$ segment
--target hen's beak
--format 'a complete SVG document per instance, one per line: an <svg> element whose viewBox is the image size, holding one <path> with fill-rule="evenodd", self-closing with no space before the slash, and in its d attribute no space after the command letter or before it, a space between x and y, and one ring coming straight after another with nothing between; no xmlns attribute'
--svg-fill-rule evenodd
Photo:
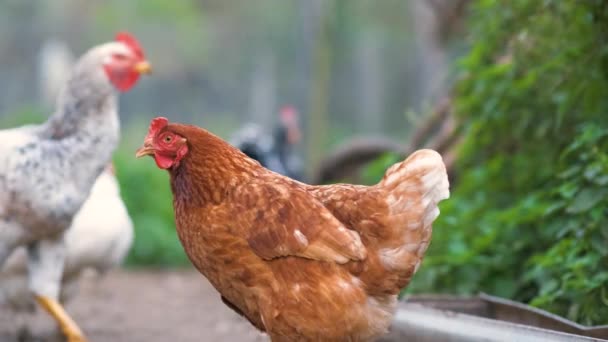
<svg viewBox="0 0 608 342"><path fill-rule="evenodd" d="M152 67L150 63L148 61L144 60L145 61L141 61L136 64L135 65L134 69L137 73L142 74L150 74L152 71Z"/></svg>
<svg viewBox="0 0 608 342"><path fill-rule="evenodd" d="M144 145L137 150L135 156L137 157L135 158L140 158L144 156L151 155L153 155L155 151L152 145L148 142L144 142Z"/></svg>

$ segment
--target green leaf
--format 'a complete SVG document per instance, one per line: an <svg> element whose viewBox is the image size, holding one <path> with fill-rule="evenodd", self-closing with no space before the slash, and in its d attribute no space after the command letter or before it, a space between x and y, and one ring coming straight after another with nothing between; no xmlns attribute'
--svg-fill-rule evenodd
<svg viewBox="0 0 608 342"><path fill-rule="evenodd" d="M606 195L608 192L606 189L586 188L577 194L570 206L566 207L566 212L571 213L580 213L588 210L595 206L599 202L606 197Z"/></svg>
<svg viewBox="0 0 608 342"><path fill-rule="evenodd" d="M559 193L566 199L570 199L574 197L574 195L578 192L579 188L577 184L573 182L566 182L568 183L563 183L558 189Z"/></svg>
<svg viewBox="0 0 608 342"><path fill-rule="evenodd" d="M580 173L582 169L582 166L577 164L575 164L573 165L564 171L561 172L558 176L558 177L562 179L566 179L571 177Z"/></svg>
<svg viewBox="0 0 608 342"><path fill-rule="evenodd" d="M587 166L584 172L584 175L587 180L593 181L596 177L600 175L603 170L603 166L599 163L592 163L588 166Z"/></svg>

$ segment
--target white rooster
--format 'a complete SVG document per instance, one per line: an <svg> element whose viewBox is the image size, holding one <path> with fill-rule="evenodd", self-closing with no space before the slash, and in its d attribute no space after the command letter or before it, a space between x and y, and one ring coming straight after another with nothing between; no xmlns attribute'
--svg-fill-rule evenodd
<svg viewBox="0 0 608 342"><path fill-rule="evenodd" d="M64 241L64 233L87 198L96 180L110 161L119 139L119 126L117 102L117 91L127 91L133 87L141 74L150 72L150 64L146 61L139 43L130 35L121 32L114 41L94 47L80 58L73 69L70 77L60 92L56 112L44 123L0 131L0 247L0 265L4 263L13 250L20 246L27 246L28 287L39 304L55 318L69 342L85 341L84 336L79 328L58 302L65 259L67 253Z"/></svg>

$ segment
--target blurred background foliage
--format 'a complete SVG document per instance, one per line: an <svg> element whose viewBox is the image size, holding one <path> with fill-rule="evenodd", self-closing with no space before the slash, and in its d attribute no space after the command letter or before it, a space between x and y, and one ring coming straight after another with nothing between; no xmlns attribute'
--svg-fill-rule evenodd
<svg viewBox="0 0 608 342"><path fill-rule="evenodd" d="M246 122L253 121L271 127L278 107L289 102L303 113L304 141L301 151L310 174L330 148L361 134L389 137L407 146L399 153L387 154L367 165L359 180L369 184L378 180L389 165L401 159L409 148L435 145L415 137L419 127L430 117L450 122L449 138L438 145L450 167L452 198L444 202L425 261L407 292L474 294L480 291L529 303L585 324L608 324L608 95L608 5L603 1L520 0L508 2L493 0L411 1L333 0L269 0L99 1L62 0L53 2L9 1L0 3L0 97L1 127L43 120L51 106L41 100L37 70L39 47L49 38L62 38L77 55L99 42L109 40L117 30L126 29L139 37L156 72L120 99L123 139L114 159L124 199L135 224L136 240L126 263L131 266L181 266L189 264L175 233L168 175L158 171L151 160L134 161L133 154L143 137L150 118L162 114L176 120L201 125L226 138ZM436 102L449 96L448 119L433 114Z"/></svg>
<svg viewBox="0 0 608 342"><path fill-rule="evenodd" d="M433 241L423 267L415 278L411 292L450 292L466 294L481 291L530 303L584 324L607 324L608 320L608 98L608 3L598 0L577 2L559 1L516 1L510 2L479 0L471 3L468 22L470 50L457 64L459 79L454 88L454 110L464 139L458 150L453 175L452 197L442 205L442 212L435 227Z"/></svg>

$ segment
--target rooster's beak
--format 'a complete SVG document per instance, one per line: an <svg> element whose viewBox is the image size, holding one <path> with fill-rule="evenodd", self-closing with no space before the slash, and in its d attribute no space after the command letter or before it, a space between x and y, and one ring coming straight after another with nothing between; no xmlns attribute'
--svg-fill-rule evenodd
<svg viewBox="0 0 608 342"><path fill-rule="evenodd" d="M135 65L134 69L137 73L142 74L150 74L152 71L152 67L150 63L148 61L144 60L145 61L141 61L136 64Z"/></svg>
<svg viewBox="0 0 608 342"><path fill-rule="evenodd" d="M136 153L136 158L140 158L144 156L151 155L153 155L155 151L151 144L148 142L144 142L144 145L137 150Z"/></svg>

